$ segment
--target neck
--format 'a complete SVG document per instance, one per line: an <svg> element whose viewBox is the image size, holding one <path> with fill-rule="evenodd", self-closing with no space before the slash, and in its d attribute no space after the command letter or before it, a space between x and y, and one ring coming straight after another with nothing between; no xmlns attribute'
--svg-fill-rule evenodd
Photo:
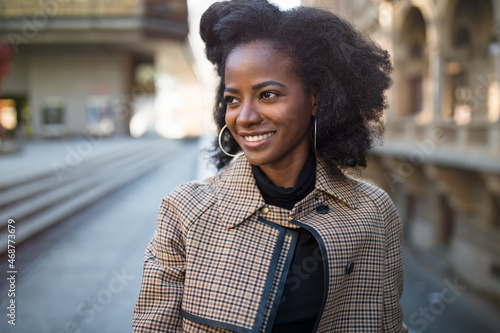
<svg viewBox="0 0 500 333"><path fill-rule="evenodd" d="M287 188L291 188L296 186L299 176L308 158L308 154L304 154L300 158L296 158L281 166L271 165L263 165L259 167L266 175L272 183L279 187Z"/></svg>

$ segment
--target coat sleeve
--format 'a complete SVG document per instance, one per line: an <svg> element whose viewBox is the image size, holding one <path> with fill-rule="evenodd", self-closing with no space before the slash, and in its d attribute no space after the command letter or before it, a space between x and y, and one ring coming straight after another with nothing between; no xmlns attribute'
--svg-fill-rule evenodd
<svg viewBox="0 0 500 333"><path fill-rule="evenodd" d="M158 226L145 252L143 278L141 290L135 308L133 316L133 332L182 332L182 318L180 312L184 287L185 265L185 244L179 216L171 199L168 197L163 200L159 211Z"/></svg>
<svg viewBox="0 0 500 333"><path fill-rule="evenodd" d="M403 231L401 221L392 201L386 193L384 193L384 202L382 206L386 229L386 256L385 260L386 274L386 278L384 281L384 302L383 306L384 310L383 319L383 332L409 332L403 322L403 312L400 300L403 292L404 276L402 256L402 249Z"/></svg>

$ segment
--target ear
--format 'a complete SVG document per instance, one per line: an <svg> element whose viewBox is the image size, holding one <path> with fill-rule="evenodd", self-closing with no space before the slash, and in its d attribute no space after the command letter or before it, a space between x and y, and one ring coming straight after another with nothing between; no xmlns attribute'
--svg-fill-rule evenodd
<svg viewBox="0 0 500 333"><path fill-rule="evenodd" d="M311 102L311 113L314 118L316 116L319 100L319 94L317 89L316 88L312 88L309 93L309 97Z"/></svg>

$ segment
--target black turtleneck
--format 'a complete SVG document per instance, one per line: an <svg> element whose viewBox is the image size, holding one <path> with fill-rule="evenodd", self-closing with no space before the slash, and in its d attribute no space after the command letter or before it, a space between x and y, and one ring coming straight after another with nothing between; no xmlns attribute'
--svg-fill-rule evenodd
<svg viewBox="0 0 500 333"><path fill-rule="evenodd" d="M313 331L321 306L324 288L324 272L323 263L318 254L320 253L318 243L311 233L304 229L297 229L299 234L296 246L279 306L274 320L272 333L305 333ZM311 152L300 174L296 186L292 188L286 188L275 186L258 166L251 166L259 189L267 204L291 210L295 204L303 199L314 189L316 176L316 160L313 152Z"/></svg>
<svg viewBox="0 0 500 333"><path fill-rule="evenodd" d="M297 183L295 187L287 188L276 186L265 174L258 166L252 165L252 169L256 180L257 185L264 199L267 204L291 210L295 204L303 199L315 188L316 166L315 156L313 152L311 152L308 157L302 170L299 175Z"/></svg>

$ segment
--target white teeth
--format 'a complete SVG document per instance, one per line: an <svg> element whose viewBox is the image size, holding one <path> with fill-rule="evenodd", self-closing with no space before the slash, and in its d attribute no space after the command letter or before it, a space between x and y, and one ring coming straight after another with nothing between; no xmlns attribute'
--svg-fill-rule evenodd
<svg viewBox="0 0 500 333"><path fill-rule="evenodd" d="M267 134L255 136L246 136L243 138L247 141L251 142L255 142L263 140L268 138L272 136L275 133L267 133Z"/></svg>

